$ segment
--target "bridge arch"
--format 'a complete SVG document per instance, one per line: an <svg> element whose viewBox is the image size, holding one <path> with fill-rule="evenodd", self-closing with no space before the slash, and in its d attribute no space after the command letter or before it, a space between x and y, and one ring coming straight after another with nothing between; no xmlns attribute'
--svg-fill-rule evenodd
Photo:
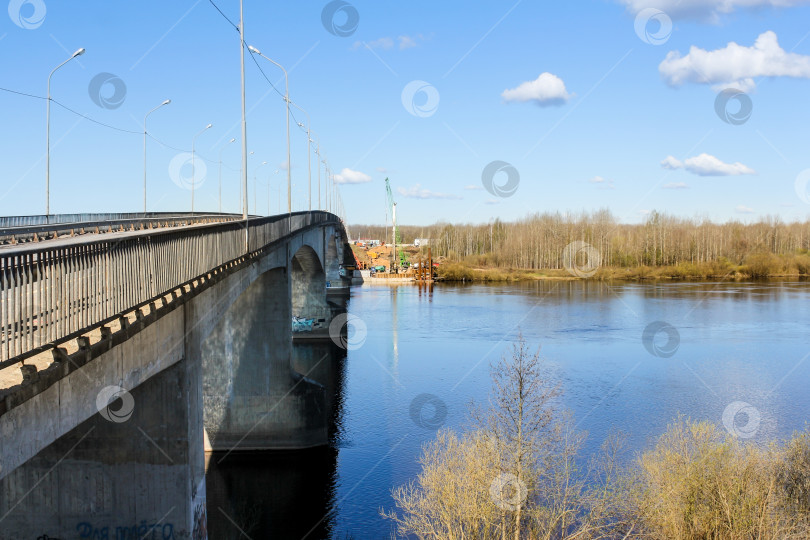
<svg viewBox="0 0 810 540"><path fill-rule="evenodd" d="M331 321L331 309L326 300L326 279L319 254L323 235L319 231L301 235L290 242L289 246L259 261L250 276L230 284L224 283L224 290L232 291L221 303L202 339L201 348L204 421L207 449L217 451L306 447L325 443L325 423L319 411L323 411L323 386L308 380L301 381L292 364L292 317L297 316L312 320L314 330L325 330Z"/></svg>
<svg viewBox="0 0 810 540"><path fill-rule="evenodd" d="M309 245L303 244L291 258L290 267L292 294L292 316L308 319L314 319L313 328L325 328L331 321L331 310L326 300L326 274L315 249Z"/></svg>

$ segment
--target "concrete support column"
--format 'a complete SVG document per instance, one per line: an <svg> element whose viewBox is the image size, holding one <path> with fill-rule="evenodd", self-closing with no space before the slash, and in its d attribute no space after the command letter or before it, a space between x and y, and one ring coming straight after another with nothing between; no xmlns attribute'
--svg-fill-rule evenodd
<svg viewBox="0 0 810 540"><path fill-rule="evenodd" d="M290 362L292 342L292 285L289 271L283 267L263 272L229 307L202 346L204 377L205 426L211 451L222 451L309 447L325 444L327 435L324 413L324 392L322 386L306 379L292 370Z"/></svg>
<svg viewBox="0 0 810 540"><path fill-rule="evenodd" d="M0 538L7 540L42 538L107 538L188 539L206 538L206 494L201 424L193 420L200 408L199 399L200 367L183 361L160 372L129 392L118 387L107 387L82 399L98 400L101 412L82 422L0 481Z"/></svg>
<svg viewBox="0 0 810 540"><path fill-rule="evenodd" d="M318 263L313 252L310 257L297 256L292 258L290 265L292 280L292 314L299 317L315 319L315 327L327 328L332 319L332 311L326 300L327 292L325 274Z"/></svg>
<svg viewBox="0 0 810 540"><path fill-rule="evenodd" d="M341 278L339 274L339 267L343 260L341 250L342 241L340 236L331 226L323 230L324 238L324 258L324 270L326 279L329 283L330 287L340 287L344 286Z"/></svg>

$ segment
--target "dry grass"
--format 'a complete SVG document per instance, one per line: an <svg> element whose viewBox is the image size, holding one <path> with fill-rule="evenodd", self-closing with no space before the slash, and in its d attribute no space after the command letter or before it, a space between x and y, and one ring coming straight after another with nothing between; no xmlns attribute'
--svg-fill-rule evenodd
<svg viewBox="0 0 810 540"><path fill-rule="evenodd" d="M644 265L624 267L608 266L601 266L591 279L598 280L694 280L717 279L759 279L771 277L795 277L810 276L810 255L803 252L790 255L776 255L769 253L757 253L747 256L742 264L733 264L723 257L716 261L701 263L680 263L676 265L660 266L648 266ZM480 266L477 261L453 262L447 261L438 268L438 275L447 281L522 281L542 279L581 279L573 276L563 269L544 269L534 270Z"/></svg>
<svg viewBox="0 0 810 540"><path fill-rule="evenodd" d="M518 272L507 271L500 269L479 269L470 267L460 263L446 263L438 267L437 274L440 278L446 281L504 282L507 281L516 281L521 279L522 273Z"/></svg>

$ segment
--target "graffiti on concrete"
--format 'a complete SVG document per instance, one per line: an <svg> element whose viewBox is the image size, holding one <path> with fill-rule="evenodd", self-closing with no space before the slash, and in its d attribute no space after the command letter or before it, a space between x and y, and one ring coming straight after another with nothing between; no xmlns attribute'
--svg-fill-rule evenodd
<svg viewBox="0 0 810 540"><path fill-rule="evenodd" d="M207 540L207 520L206 507L204 503L199 503L195 508L193 521L194 527L192 536L192 540Z"/></svg>
<svg viewBox="0 0 810 540"><path fill-rule="evenodd" d="M137 524L129 526L103 527L95 527L91 522L82 522L77 525L76 529L80 537L78 538L96 540L128 540L132 539L149 540L175 540L174 525L169 523L149 523L144 520Z"/></svg>

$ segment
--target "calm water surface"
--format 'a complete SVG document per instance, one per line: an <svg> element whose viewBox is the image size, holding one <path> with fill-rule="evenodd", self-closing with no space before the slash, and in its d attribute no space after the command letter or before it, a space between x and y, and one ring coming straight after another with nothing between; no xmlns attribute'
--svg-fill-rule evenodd
<svg viewBox="0 0 810 540"><path fill-rule="evenodd" d="M311 451L234 456L217 465L215 456L207 474L209 534L212 538L240 538L239 525L251 538L389 538L391 525L379 516L379 508L391 508L390 489L416 476L421 445L432 439L436 431L428 425L437 413L431 404L419 410L411 406L418 396L429 393L441 399L442 426L462 426L471 400L484 402L490 389L488 365L506 352L521 331L531 346L541 346L541 354L564 393L561 399L580 429L589 432L584 454L595 451L610 432L622 430L634 452L648 447L678 413L722 424L723 412L732 402L748 402L760 416L752 441L776 440L804 427L810 411L810 332L810 282L784 282L714 283L609 284L588 282L544 282L502 285L437 285L430 291L413 286L363 286L354 288L348 311L364 320L368 330L364 346L347 352L326 346L296 346L295 367L305 372L326 354L330 355L330 367L318 367L312 376L327 385L333 418L332 446ZM675 354L668 358L653 356L642 343L644 328L658 320L676 327L680 340ZM667 335L659 334L654 343L664 348ZM743 413L734 420L743 427L749 420Z"/></svg>

